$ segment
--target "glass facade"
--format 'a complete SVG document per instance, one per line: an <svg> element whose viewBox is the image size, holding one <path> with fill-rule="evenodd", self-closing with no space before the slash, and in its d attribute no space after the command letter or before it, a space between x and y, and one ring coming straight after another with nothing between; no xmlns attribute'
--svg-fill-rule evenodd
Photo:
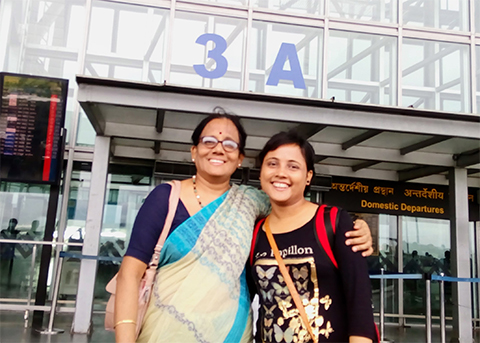
<svg viewBox="0 0 480 343"><path fill-rule="evenodd" d="M480 104L480 0L444 0L366 0L362 1L344 0L299 1L281 0L140 1L92 0L0 0L0 69L4 71L65 78L69 80L66 127L69 153L73 153L71 172L64 177L69 180L69 189L63 192L68 198L63 239L68 242L82 242L84 234L95 132L77 102L76 74L146 82L322 99L334 98L339 101L477 114ZM378 254L369 258L370 269L376 271L382 268L389 272L407 271L411 266L423 271L446 270L450 239L448 222L379 214ZM142 200L153 186L151 167L109 171L100 254L117 258L125 252L134 219ZM49 187L2 182L0 188L0 224L6 235L15 235L19 239L30 232L40 236L44 230ZM2 248L2 275L12 275L0 280L0 298L25 298L25 275L29 275L32 246L17 245ZM424 285L407 280L401 284L397 281L387 282L387 313L398 314L403 300L403 314L418 314ZM79 260L66 260L60 293L64 300L76 294ZM118 269L118 262L100 263L95 292L99 309L106 298L105 283ZM374 282L374 303L377 310L379 284ZM12 218L17 218L16 228L8 230ZM38 275L39 261L35 261L33 275Z"/></svg>

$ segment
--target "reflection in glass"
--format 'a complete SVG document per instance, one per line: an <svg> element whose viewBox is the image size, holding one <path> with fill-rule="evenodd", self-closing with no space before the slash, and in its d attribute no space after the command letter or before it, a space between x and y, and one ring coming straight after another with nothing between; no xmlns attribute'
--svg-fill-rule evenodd
<svg viewBox="0 0 480 343"><path fill-rule="evenodd" d="M331 30L330 35L328 53L328 83L327 98L335 97L336 100L387 105L396 105L396 46L397 38L392 37Z"/></svg>
<svg viewBox="0 0 480 343"><path fill-rule="evenodd" d="M94 146L95 142L96 133L93 127L82 108L78 117L77 140L76 145L81 146Z"/></svg>
<svg viewBox="0 0 480 343"><path fill-rule="evenodd" d="M21 183L0 182L0 239L11 239L18 240L18 243L0 243L0 298L7 298L26 299L28 295L28 290L31 272L33 276L32 285L36 288L42 249L41 245L37 246L36 253L33 257L33 245L21 242L34 240L38 241L43 240L50 188L48 185L32 185ZM31 270L32 259L34 259L34 268ZM35 298L35 288L31 296Z"/></svg>
<svg viewBox="0 0 480 343"><path fill-rule="evenodd" d="M465 31L469 30L469 0L423 0L419 1L403 0L403 25L422 27L428 27L447 30L458 30Z"/></svg>
<svg viewBox="0 0 480 343"><path fill-rule="evenodd" d="M142 167L133 167L126 171L125 168L120 168L114 173L108 173L107 194L105 203L103 223L100 241L99 256L108 257L112 258L112 260L99 261L95 289L95 300L106 301L110 295L105 290L105 286L118 271L120 264L118 258L123 257L128 245L135 218L144 200L152 188L151 183L151 169ZM120 171L123 174L116 174Z"/></svg>
<svg viewBox="0 0 480 343"><path fill-rule="evenodd" d="M365 1L345 0L329 0L329 17L336 17L351 20L373 21L380 22L397 23L397 0L369 0Z"/></svg>
<svg viewBox="0 0 480 343"><path fill-rule="evenodd" d="M164 54L166 41L166 30L168 23L168 10L101 1L94 1L92 7L86 58L85 65L85 74L89 75L139 81L146 81L158 83L163 83Z"/></svg>
<svg viewBox="0 0 480 343"><path fill-rule="evenodd" d="M402 85L402 103L403 107L413 106L415 108L429 109L453 112L470 112L470 81L470 69L469 46L465 44L458 44L412 39L403 39L402 61L403 74Z"/></svg>
<svg viewBox="0 0 480 343"><path fill-rule="evenodd" d="M371 229L373 242L374 252L371 256L367 258L368 268L370 274L380 274L382 267L385 273L394 272L398 272L398 236L397 231L396 216L381 214L360 214L360 217L364 219L369 225ZM398 280L385 280L385 313L398 313ZM380 312L380 280L376 279L372 279L372 299L375 313Z"/></svg>
<svg viewBox="0 0 480 343"><path fill-rule="evenodd" d="M451 275L450 248L450 225L449 220L434 219L413 217L402 217L403 245L403 259L404 273L413 274L423 274L423 273ZM425 280L404 280L404 314L425 314L424 302L425 286ZM433 315L439 315L439 287L432 287L432 311ZM447 316L452 315L451 288L451 283L446 282L445 287L446 311Z"/></svg>
<svg viewBox="0 0 480 343"><path fill-rule="evenodd" d="M172 62L170 70L170 79L171 83L191 86L235 90L241 90L244 61L247 20L180 12L176 12L175 24L172 41ZM208 38L205 45L196 42L198 38L205 34L214 34L213 38L226 43L226 48L223 52L214 49L220 48L218 43ZM202 67L209 76L205 77L200 76L194 68L194 64ZM227 61L227 65L222 64Z"/></svg>
<svg viewBox="0 0 480 343"><path fill-rule="evenodd" d="M321 78L323 30L318 28L314 28L266 22L254 21L253 23L250 50L250 77L249 90L255 92L274 94L281 94L317 98L321 97ZM266 85L278 54L282 46L282 43L293 44L295 47L301 71L301 76L304 80L306 89L296 88L291 80L286 80L280 79L278 85ZM284 63L283 70L291 71L290 61L286 59L279 62Z"/></svg>
<svg viewBox="0 0 480 343"><path fill-rule="evenodd" d="M322 15L324 12L324 1L312 0L301 0L297 1L285 0L254 0L253 3L255 7L265 8L277 11L283 11L291 13L305 14L316 15Z"/></svg>

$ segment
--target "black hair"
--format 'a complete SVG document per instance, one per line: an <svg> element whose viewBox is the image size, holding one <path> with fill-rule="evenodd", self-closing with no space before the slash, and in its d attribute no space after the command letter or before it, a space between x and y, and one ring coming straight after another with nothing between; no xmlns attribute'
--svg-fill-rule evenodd
<svg viewBox="0 0 480 343"><path fill-rule="evenodd" d="M261 166L268 152L273 151L277 149L282 146L291 144L299 146L306 163L307 171L312 171L312 181L315 174L315 153L314 149L310 143L296 131L291 130L287 132L280 132L271 137L265 145L261 151L258 157ZM310 189L310 185L307 185L305 189L305 195Z"/></svg>
<svg viewBox="0 0 480 343"><path fill-rule="evenodd" d="M236 115L226 112L223 108L219 107L215 107L214 112L209 115L200 122L197 126L192 134L191 138L194 146L196 146L199 144L200 136L202 132L209 122L215 119L227 119L231 121L236 127L238 131L240 140L239 145L239 150L240 154L245 155L245 148L247 136L246 132L240 121L240 118Z"/></svg>

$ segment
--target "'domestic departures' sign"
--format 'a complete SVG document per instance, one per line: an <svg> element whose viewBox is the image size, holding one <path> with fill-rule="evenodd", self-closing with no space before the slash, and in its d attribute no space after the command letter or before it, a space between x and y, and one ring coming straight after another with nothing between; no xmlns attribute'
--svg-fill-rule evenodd
<svg viewBox="0 0 480 343"><path fill-rule="evenodd" d="M383 213L388 214L449 219L449 197L448 186L426 184L391 182L378 180L346 178L340 177L332 177L332 189L324 195L327 204L340 206L350 211L372 213ZM470 211L470 220L475 220L478 216L478 209L479 205L477 196L478 190L473 189L469 189L468 200Z"/></svg>

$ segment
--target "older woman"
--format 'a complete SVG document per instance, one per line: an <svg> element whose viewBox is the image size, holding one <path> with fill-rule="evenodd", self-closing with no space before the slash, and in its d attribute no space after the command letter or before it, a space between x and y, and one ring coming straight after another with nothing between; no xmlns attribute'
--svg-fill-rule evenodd
<svg viewBox="0 0 480 343"><path fill-rule="evenodd" d="M266 215L270 209L267 195L249 186L230 185L230 179L236 168L240 167L244 156L246 134L237 117L228 114L214 113L203 120L197 127L192 135L193 145L191 149L192 160L196 167L196 176L181 182L180 198L170 232L162 251L154 289L138 341L143 342L251 342L250 300L246 280L245 264L249 253L253 226L257 217ZM123 260L118 277L116 302L115 306L116 342L135 342L135 329L134 320L137 315L138 286L162 229L168 209L168 199L171 187L166 183L155 188L148 197L137 215L128 249ZM369 231L367 227L351 233L355 243L361 243L356 248L369 249L371 244Z"/></svg>

